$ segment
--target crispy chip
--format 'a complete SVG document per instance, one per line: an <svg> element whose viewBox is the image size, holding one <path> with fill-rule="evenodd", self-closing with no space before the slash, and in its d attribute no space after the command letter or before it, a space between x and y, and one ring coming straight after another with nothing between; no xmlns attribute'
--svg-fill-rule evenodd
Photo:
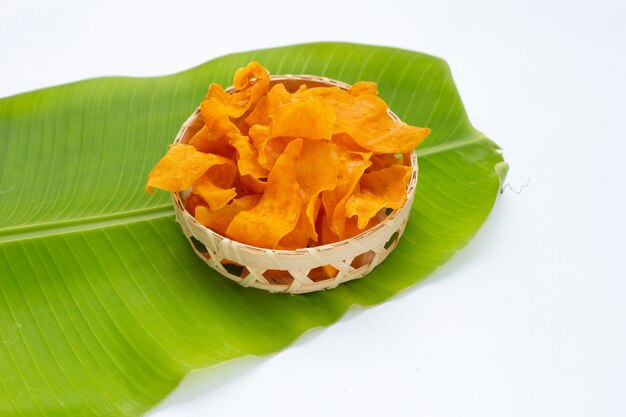
<svg viewBox="0 0 626 417"><path fill-rule="evenodd" d="M249 133L252 143L258 154L258 162L261 167L268 171L271 170L279 156L281 155L288 143L292 141L295 138L287 137L270 137L270 130L268 126L256 125L251 127Z"/></svg>
<svg viewBox="0 0 626 417"><path fill-rule="evenodd" d="M269 74L266 69L256 62L251 62L245 67L238 69L235 74L233 85L237 91L229 95L219 84L211 84L207 96L207 100L214 100L220 102L224 107L224 111L229 117L236 118L240 117L250 109L260 98L266 94L269 87Z"/></svg>
<svg viewBox="0 0 626 417"><path fill-rule="evenodd" d="M239 178L241 189L241 193L246 194L263 194L267 185L267 181L262 179L256 178L248 174L249 175L244 175Z"/></svg>
<svg viewBox="0 0 626 417"><path fill-rule="evenodd" d="M345 90L335 87L307 87L292 80L274 81L271 90L269 72L255 61L236 71L230 93L218 84L211 84L200 107L201 123L199 119L187 128L194 130L186 145L174 145L149 174L146 190L152 193L152 186L174 192L193 188L185 202L185 209L207 227L234 240L259 247L289 250L326 244L353 237L374 226L386 217L385 209L397 209L406 202L406 187L411 171L407 154L428 135L430 129L407 126L391 117L386 104L378 95L376 83L362 81ZM311 270L308 277L315 281L335 277L340 271L327 264ZM289 284L292 278L282 272L266 271L265 278ZM364 258L357 258L351 266L358 267Z"/></svg>
<svg viewBox="0 0 626 417"><path fill-rule="evenodd" d="M250 175L255 178L263 178L268 176L268 171L259 164L258 159L258 153L251 143L249 137L237 134L230 140L230 144L236 149L238 154L237 163L240 175Z"/></svg>
<svg viewBox="0 0 626 417"><path fill-rule="evenodd" d="M316 224L316 231L318 232L319 238L318 240L323 244L328 244L339 241L339 236L335 233L329 228L330 220L324 212L323 204L318 217L318 221Z"/></svg>
<svg viewBox="0 0 626 417"><path fill-rule="evenodd" d="M229 143L228 138L224 136L217 138L213 136L209 137L209 130L205 125L193 136L189 139L188 144L193 146L198 150L205 153L212 153L232 159L234 154L235 150Z"/></svg>
<svg viewBox="0 0 626 417"><path fill-rule="evenodd" d="M361 156L363 160L368 160L373 156L373 152L369 151L358 144L353 140L349 134L345 133L340 133L338 134L334 134L332 138L332 142L338 146L353 154L356 154Z"/></svg>
<svg viewBox="0 0 626 417"><path fill-rule="evenodd" d="M403 163L402 154L376 154L371 157L372 165L368 169L368 171L378 171L391 166L396 165L402 165Z"/></svg>
<svg viewBox="0 0 626 417"><path fill-rule="evenodd" d="M295 228L285 236L281 238L277 246L277 249L286 250L292 250L306 247L309 242L309 234L306 229L307 218L301 210L298 221Z"/></svg>
<svg viewBox="0 0 626 417"><path fill-rule="evenodd" d="M215 155L216 159L216 163L207 170L204 175L197 180L193 185L193 192L204 200L212 210L216 210L220 209L230 202L237 194L234 187L230 188L233 184L237 173L237 168L235 164L232 160Z"/></svg>
<svg viewBox="0 0 626 417"><path fill-rule="evenodd" d="M360 81L351 86L348 92L352 95L356 96L365 95L371 95L378 96L377 84L374 82Z"/></svg>
<svg viewBox="0 0 626 417"><path fill-rule="evenodd" d="M238 117L244 113L262 97L268 92L269 86L269 72L257 62L252 62L236 71L234 78L233 86L239 91L231 94L231 103L238 103L247 98L247 102L244 110L233 116ZM250 91L246 94L243 92Z"/></svg>
<svg viewBox="0 0 626 417"><path fill-rule="evenodd" d="M305 230L310 238L317 241L318 235L315 229L315 223L320 205L318 199L319 194L328 190L334 190L337 185L337 178L339 170L339 154L336 146L332 143L319 141L305 141L303 145L302 152L298 160L297 169L297 180L300 187L300 195L304 204L302 216L307 219L302 223ZM320 169L323 165L324 169Z"/></svg>
<svg viewBox="0 0 626 417"><path fill-rule="evenodd" d="M276 111L281 106L290 102L291 98L291 94L286 89L283 84L275 84L270 90L267 95L261 98L254 109L247 117L245 120L250 126L257 125L269 126Z"/></svg>
<svg viewBox="0 0 626 417"><path fill-rule="evenodd" d="M316 228L316 222L321 205L319 194L324 191L334 189L337 182L339 160L336 146L330 143L321 141L304 141L301 153L297 163L297 174L296 178L300 188L299 195L302 201L302 205L297 225L292 231L280 240L278 247L282 249L293 249L306 247L310 240L317 242L319 238ZM326 165L325 169L320 172L319 167Z"/></svg>
<svg viewBox="0 0 626 417"><path fill-rule="evenodd" d="M231 203L218 210L211 210L207 207L202 205L195 206L195 216L198 222L220 234L225 235L227 229L233 219L237 214L246 210L250 210L256 206L261 199L261 195L257 194L253 194L234 199Z"/></svg>
<svg viewBox="0 0 626 417"><path fill-rule="evenodd" d="M149 174L146 187L146 191L153 193L153 187L172 192L182 191L188 188L210 168L216 162L216 156L200 152L190 145L179 144L171 146L167 153L157 164Z"/></svg>
<svg viewBox="0 0 626 417"><path fill-rule="evenodd" d="M362 94L354 95L337 87L313 88L293 94L302 99L312 97L320 97L335 110L336 120L333 133L347 133L361 146L371 151L379 153L408 153L423 141L430 132L430 129L410 126L397 122L390 117L386 103L376 95L370 94Z"/></svg>
<svg viewBox="0 0 626 417"><path fill-rule="evenodd" d="M269 248L275 248L282 237L286 235L294 229L299 218L301 203L298 184L296 180L296 172L297 160L302 148L302 139L296 139L288 145L270 173L265 191L259 204L251 210L243 211L237 214L226 230L226 236L234 240L255 246Z"/></svg>
<svg viewBox="0 0 626 417"><path fill-rule="evenodd" d="M257 150L258 154L258 161L261 166L266 169L271 169L268 163L267 155L265 151L265 147L270 139L270 131L268 126L259 125L255 125L250 128L249 132L249 136L254 146Z"/></svg>
<svg viewBox="0 0 626 417"><path fill-rule="evenodd" d="M276 137L269 140L265 146L266 168L271 170L279 157L284 151L286 147L295 138L287 137Z"/></svg>
<svg viewBox="0 0 626 417"><path fill-rule="evenodd" d="M215 140L223 137L232 138L240 133L235 124L230 120L227 107L224 104L213 98L203 101L200 108L201 114L207 128L207 132L208 140Z"/></svg>
<svg viewBox="0 0 626 417"><path fill-rule="evenodd" d="M360 191L355 193L348 201L346 207L346 216L351 217L356 215L358 219L358 229L364 229L370 221L382 208L399 209L403 205L406 200L406 185L410 179L411 171L410 167L398 165L394 165L387 168L369 173L363 175L360 181Z"/></svg>
<svg viewBox="0 0 626 417"><path fill-rule="evenodd" d="M335 123L335 113L332 107L316 96L302 100L286 104L278 108L275 113L274 118L270 127L270 137L296 137L312 139L330 139L332 135Z"/></svg>
<svg viewBox="0 0 626 417"><path fill-rule="evenodd" d="M346 219L346 223L344 239L352 238L371 228L381 221L376 217L371 218L365 227L359 227L358 220L354 217Z"/></svg>
<svg viewBox="0 0 626 417"><path fill-rule="evenodd" d="M346 203L357 185L362 175L372 162L363 160L360 156L344 152L340 157L340 162L337 182L337 186L332 190L322 192L322 199L327 219L329 229L341 240L345 234L346 210Z"/></svg>
<svg viewBox="0 0 626 417"><path fill-rule="evenodd" d="M185 202L185 209L193 216L195 216L195 211L198 206L202 206L207 207L206 203L201 197L197 195L192 192L188 196Z"/></svg>

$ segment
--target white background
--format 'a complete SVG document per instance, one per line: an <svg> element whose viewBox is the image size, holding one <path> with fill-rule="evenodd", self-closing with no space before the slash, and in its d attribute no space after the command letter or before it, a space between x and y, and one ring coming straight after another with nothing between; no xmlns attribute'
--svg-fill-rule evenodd
<svg viewBox="0 0 626 417"><path fill-rule="evenodd" d="M285 351L265 358L246 358L190 375L173 394L152 413L152 417L191 416L464 416L626 416L626 296L625 239L626 185L623 167L626 160L626 4L622 1L379 1L179 1L42 1L0 0L0 97L55 84L104 75L157 75L180 71L226 53L307 41L338 40L396 46L437 55L448 61L473 124L501 145L511 167L506 188L489 219L471 244L422 284L370 310L353 310L333 327L311 332Z"/></svg>

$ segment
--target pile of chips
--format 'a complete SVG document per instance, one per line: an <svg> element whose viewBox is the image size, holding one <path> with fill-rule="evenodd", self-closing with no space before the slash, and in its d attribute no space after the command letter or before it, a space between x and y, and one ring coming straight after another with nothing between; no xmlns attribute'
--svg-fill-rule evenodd
<svg viewBox="0 0 626 417"><path fill-rule="evenodd" d="M353 237L384 219L386 210L400 208L406 200L406 189L412 169L406 165L404 156L424 140L431 129L409 126L391 118L386 103L378 97L375 82L357 82L348 91L335 87L307 87L303 85L290 93L282 82L271 85L268 71L254 61L235 73L232 93L228 93L219 84L211 84L200 109L204 125L184 144L174 144L149 174L146 190L152 193L152 187L172 192L192 189L186 200L186 208L201 224L230 239L258 247L289 250L331 243Z"/></svg>

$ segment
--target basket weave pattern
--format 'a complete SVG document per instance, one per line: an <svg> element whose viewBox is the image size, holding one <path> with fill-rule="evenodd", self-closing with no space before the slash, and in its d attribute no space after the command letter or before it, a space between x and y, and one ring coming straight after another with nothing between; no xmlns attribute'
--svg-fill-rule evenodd
<svg viewBox="0 0 626 417"><path fill-rule="evenodd" d="M209 266L226 277L246 287L253 287L275 292L285 292L295 294L334 288L342 283L362 277L383 261L395 247L405 228L414 198L417 181L417 159L414 151L405 157L405 163L411 165L412 173L407 190L407 199L403 207L390 213L382 222L353 238L330 244L293 250L274 250L256 247L234 241L218 234L199 223L184 207L187 193L171 193L176 214L176 218L193 249ZM282 75L270 77L272 83L283 82L289 91L289 85L296 87L304 82L310 87L319 86L336 86L346 90L350 85L326 78L304 75ZM186 143L204 124L198 108L183 125L173 143ZM334 277L319 280L313 272L329 266L337 270ZM224 263L241 265L238 271L233 272L233 268L227 268ZM396 115L390 112L391 117L399 120ZM282 277L276 280L277 273Z"/></svg>

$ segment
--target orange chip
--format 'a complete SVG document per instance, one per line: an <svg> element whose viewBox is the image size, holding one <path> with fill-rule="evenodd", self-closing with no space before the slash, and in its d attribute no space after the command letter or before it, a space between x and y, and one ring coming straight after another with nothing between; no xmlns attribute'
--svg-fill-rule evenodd
<svg viewBox="0 0 626 417"><path fill-rule="evenodd" d="M276 137L270 139L265 146L265 154L267 162L266 165L267 169L272 169L277 160L284 151L286 147L295 138L285 137Z"/></svg>
<svg viewBox="0 0 626 417"><path fill-rule="evenodd" d="M333 143L351 153L360 155L364 160L369 160L372 156L373 152L369 151L355 142L348 133L340 133L338 134L334 134L332 138Z"/></svg>
<svg viewBox="0 0 626 417"><path fill-rule="evenodd" d="M224 105L225 112L229 117L236 118L240 117L250 109L260 98L266 94L269 87L269 75L268 71L256 62L251 62L245 67L238 69L235 74L233 85L236 91L229 95L222 87L217 84L211 84L207 96L207 100L215 100Z"/></svg>
<svg viewBox="0 0 626 417"><path fill-rule="evenodd" d="M414 127L404 124L390 124L381 120L378 124L373 123L368 126L355 130L350 130L360 144L375 152L384 153L394 153L392 152L406 153L410 152L424 140L431 133L429 128ZM378 132L373 135L372 131Z"/></svg>
<svg viewBox="0 0 626 417"><path fill-rule="evenodd" d="M200 108L201 114L207 128L208 140L214 140L223 137L232 138L240 133L235 124L230 120L227 107L223 103L211 97L210 99L203 101Z"/></svg>
<svg viewBox="0 0 626 417"><path fill-rule="evenodd" d="M260 99L253 111L249 114L245 120L250 126L257 125L269 126L276 111L279 107L290 102L291 98L291 94L286 89L283 84L276 84L269 90L268 94Z"/></svg>
<svg viewBox="0 0 626 417"><path fill-rule="evenodd" d="M240 176L239 181L241 188L241 193L246 194L263 194L267 185L267 181L262 179L256 178L248 174L246 175Z"/></svg>
<svg viewBox="0 0 626 417"><path fill-rule="evenodd" d="M325 191L334 189L337 185L337 178L339 170L339 156L337 148L334 144L322 141L305 141L297 165L297 180L300 187L300 195L303 201L303 212L301 216L307 218L302 224L310 238L317 241L318 235L315 229L315 224L320 205L318 201L319 194ZM324 166L324 170L319 168Z"/></svg>
<svg viewBox="0 0 626 417"><path fill-rule="evenodd" d="M302 139L296 139L289 144L274 166L269 176L266 188L260 203L251 210L243 211L237 214L226 230L226 236L237 241L260 247L275 248L280 240L295 228L300 212L301 200L299 196L299 188L296 178L297 159L302 149Z"/></svg>
<svg viewBox="0 0 626 417"><path fill-rule="evenodd" d="M153 187L172 192L181 191L187 189L213 165L215 164L216 156L200 152L192 146L183 144L177 144L171 146L167 153L157 164L149 174L146 187L146 191L153 193Z"/></svg>
<svg viewBox="0 0 626 417"><path fill-rule="evenodd" d="M375 82L361 81L351 86L348 92L352 95L356 96L363 95L371 95L378 96L377 84Z"/></svg>
<svg viewBox="0 0 626 417"><path fill-rule="evenodd" d="M266 170L271 170L277 159L281 155L288 143L292 141L295 138L287 137L270 137L270 129L268 126L256 125L251 127L249 132L250 138L254 147L257 151L258 155L257 159L260 166Z"/></svg>
<svg viewBox="0 0 626 417"><path fill-rule="evenodd" d="M412 169L406 165L408 153L428 135L430 129L408 126L392 118L384 101L378 97L377 85L373 82L358 82L346 90L335 87L310 87L290 81L274 81L271 90L269 72L255 61L236 71L230 93L218 84L211 84L199 110L203 124L192 122L193 132L186 145L174 145L149 174L146 190L152 193L152 186L173 192L192 188L184 207L202 224L234 240L271 249L293 249L331 243L355 236L383 220L386 208L397 209L406 201L406 185ZM314 280L337 276L338 270L328 265L310 270L309 277ZM266 278L290 283L291 277L268 271Z"/></svg>
<svg viewBox="0 0 626 417"><path fill-rule="evenodd" d="M195 211L195 216L198 221L205 226L213 230L218 234L225 235L226 229L237 214L243 211L252 209L258 204L261 199L261 195L253 194L234 199L231 203L218 210L212 210L205 206L201 205L196 206Z"/></svg>
<svg viewBox="0 0 626 417"><path fill-rule="evenodd" d="M346 220L346 225L344 239L352 238L371 228L381 221L376 217L371 218L369 222L367 223L365 227L359 227L358 221L355 217L351 217Z"/></svg>
<svg viewBox="0 0 626 417"><path fill-rule="evenodd" d="M230 188L234 182L237 172L237 168L235 164L232 160L214 155L216 158L216 163L207 170L204 175L197 180L193 185L193 192L202 198L209 206L213 210L220 209L230 202L237 194L234 187Z"/></svg>
<svg viewBox="0 0 626 417"><path fill-rule="evenodd" d="M378 171L391 166L396 165L403 165L403 159L402 154L376 154L371 157L372 164L368 170L369 171Z"/></svg>
<svg viewBox="0 0 626 417"><path fill-rule="evenodd" d="M259 164L258 159L258 153L251 143L249 137L238 134L230 139L230 143L237 151L238 156L237 163L239 170L241 176L250 175L256 178L263 178L268 176L268 171Z"/></svg>
<svg viewBox="0 0 626 417"><path fill-rule="evenodd" d="M189 139L188 144L193 146L198 150L205 153L211 153L230 158L232 158L235 150L229 143L228 138L223 136L218 138L212 135L209 138L209 130L205 124L194 136Z"/></svg>
<svg viewBox="0 0 626 417"><path fill-rule="evenodd" d="M300 98L317 97L321 98L335 110L336 118L334 133L347 133L361 146L371 151L379 153L406 153L411 151L429 135L430 129L410 126L397 122L390 117L386 103L376 95L370 94L364 94L354 95L337 87L313 88L295 93L294 97Z"/></svg>
<svg viewBox="0 0 626 417"><path fill-rule="evenodd" d="M406 200L406 186L411 174L411 167L399 165L394 165L387 168L369 173L363 175L360 181L360 191L351 196L346 205L346 216L351 217L356 215L358 218L358 228L363 229L367 226L371 219L383 208L398 209L403 205Z"/></svg>
<svg viewBox="0 0 626 417"><path fill-rule="evenodd" d="M282 136L287 137L296 137L312 139L330 139L332 135L335 123L335 113L332 107L319 98L314 97L298 101L292 102L279 107L276 111L270 129L270 137L277 137Z"/></svg>
<svg viewBox="0 0 626 417"><path fill-rule="evenodd" d="M270 139L270 131L268 126L259 125L255 125L250 128L249 132L249 136L254 146L257 150L258 154L258 161L261 166L266 169L272 169L268 164L267 156L265 150L266 145Z"/></svg>
<svg viewBox="0 0 626 417"><path fill-rule="evenodd" d="M192 192L188 196L185 202L185 209L193 216L195 216L195 211L198 206L202 206L207 207L207 205L205 201L200 197Z"/></svg>
<svg viewBox="0 0 626 417"><path fill-rule="evenodd" d="M268 114L268 95L262 97L258 100L257 104L254 108L245 118L245 122L250 126L256 126L254 125L263 126L269 126L271 120Z"/></svg>
<svg viewBox="0 0 626 417"><path fill-rule="evenodd" d="M277 249L288 250L292 250L306 247L309 242L309 234L305 228L306 226L307 218L301 210L300 216L297 223L295 228L290 232L281 238L277 246Z"/></svg>
<svg viewBox="0 0 626 417"><path fill-rule="evenodd" d="M225 91L223 87L216 83L210 83L208 91L205 100L208 100L212 98L222 103L229 103L231 100L229 93Z"/></svg>
<svg viewBox="0 0 626 417"><path fill-rule="evenodd" d="M337 186L332 190L322 192L322 199L327 219L329 229L341 240L345 234L346 210L346 203L353 192L365 170L371 165L371 162L363 160L362 157L345 152L340 157L339 171L337 181Z"/></svg>
<svg viewBox="0 0 626 417"><path fill-rule="evenodd" d="M319 237L319 241L323 244L328 244L339 241L339 238L329 227L330 220L328 219L326 215L323 211L323 205L318 217L318 221L316 224L316 229L318 233Z"/></svg>
<svg viewBox="0 0 626 417"><path fill-rule="evenodd" d="M234 78L233 86L239 91L232 94L231 103L238 103L247 98L247 103L244 110L233 116L238 118L253 105L257 102L259 98L263 96L268 92L269 86L269 72L257 62L252 62L236 71ZM245 91L248 91L246 95Z"/></svg>

